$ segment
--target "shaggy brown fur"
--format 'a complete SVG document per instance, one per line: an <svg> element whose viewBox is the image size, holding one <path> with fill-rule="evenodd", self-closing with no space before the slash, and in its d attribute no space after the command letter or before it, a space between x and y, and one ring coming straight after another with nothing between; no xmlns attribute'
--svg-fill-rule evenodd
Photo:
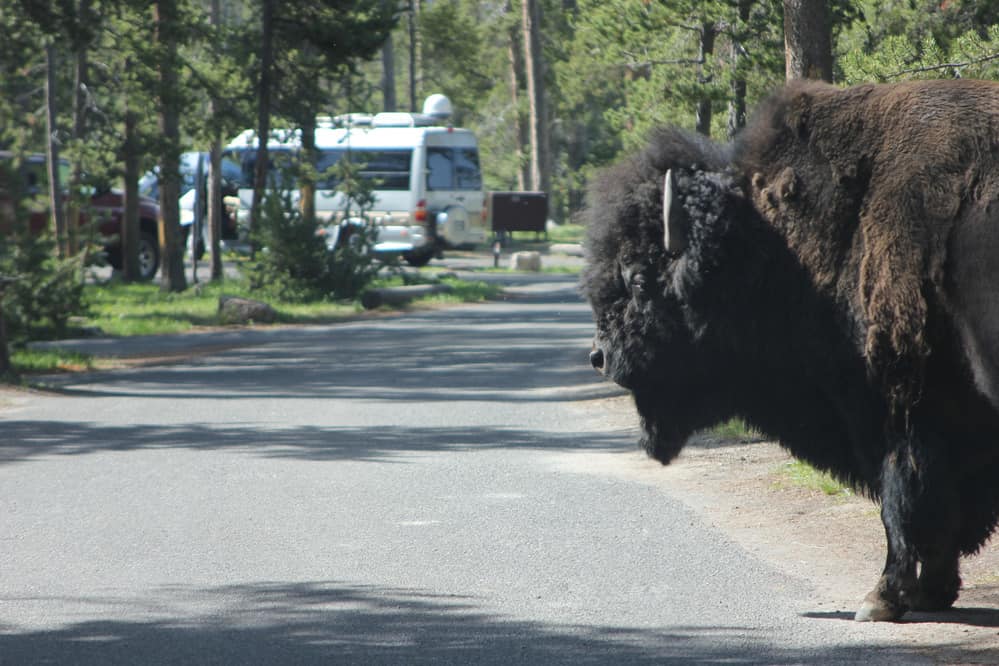
<svg viewBox="0 0 999 666"><path fill-rule="evenodd" d="M819 287L842 301L858 304L865 319L860 322L870 371L883 382L900 417L919 396L926 358L931 351L926 338L927 302L923 287L929 287L943 301L947 241L962 202L992 201L999 192L999 83L953 80L911 82L890 86L864 85L845 89L817 82L797 81L767 103L758 114L769 122L752 124L742 138L736 160L744 174L753 174L747 187L759 211L780 229Z"/></svg>

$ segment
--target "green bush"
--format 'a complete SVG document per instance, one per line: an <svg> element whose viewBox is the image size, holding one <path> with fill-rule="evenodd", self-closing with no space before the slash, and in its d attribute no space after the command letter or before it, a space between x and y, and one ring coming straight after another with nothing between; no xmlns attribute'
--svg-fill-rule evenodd
<svg viewBox="0 0 999 666"><path fill-rule="evenodd" d="M254 243L259 249L250 271L250 284L252 289L259 290L285 301L298 302L351 299L357 297L375 276L379 268L372 250L376 237L376 229L370 225L348 225L341 233L336 246L332 251L328 249L324 238L318 235L316 225L305 220L289 192L270 189L265 197L262 205L260 229L253 230Z"/></svg>
<svg viewBox="0 0 999 666"><path fill-rule="evenodd" d="M26 231L0 237L0 275L16 279L5 289L1 303L9 342L15 344L34 339L55 338L66 335L70 318L86 313L81 276L80 257L61 260L55 257L55 243L48 234L33 234Z"/></svg>

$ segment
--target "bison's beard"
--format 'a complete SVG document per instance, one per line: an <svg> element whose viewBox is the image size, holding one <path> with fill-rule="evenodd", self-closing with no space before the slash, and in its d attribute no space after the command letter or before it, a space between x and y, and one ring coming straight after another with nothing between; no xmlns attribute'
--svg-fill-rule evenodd
<svg viewBox="0 0 999 666"><path fill-rule="evenodd" d="M684 411L682 406L676 403L672 404L662 393L653 389L641 391L635 390L633 394L639 415L642 434L639 443L649 456L665 465L669 463L678 456L689 437L693 432L693 428L686 428L679 417Z"/></svg>

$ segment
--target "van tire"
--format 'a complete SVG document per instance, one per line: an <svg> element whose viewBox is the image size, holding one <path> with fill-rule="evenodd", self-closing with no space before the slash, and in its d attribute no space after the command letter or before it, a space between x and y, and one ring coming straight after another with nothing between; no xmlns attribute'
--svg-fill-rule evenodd
<svg viewBox="0 0 999 666"><path fill-rule="evenodd" d="M426 245L422 247L402 254L404 260L412 267L421 267L427 265L436 253L436 249L431 245Z"/></svg>

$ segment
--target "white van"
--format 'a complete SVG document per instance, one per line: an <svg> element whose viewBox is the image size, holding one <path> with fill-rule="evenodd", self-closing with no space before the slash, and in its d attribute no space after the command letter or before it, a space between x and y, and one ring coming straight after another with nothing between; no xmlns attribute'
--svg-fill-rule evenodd
<svg viewBox="0 0 999 666"><path fill-rule="evenodd" d="M411 265L423 265L444 248L473 246L487 241L486 210L476 137L471 131L441 124L450 113L450 102L442 94L429 97L422 113L349 114L332 118L321 118L316 131L317 171L322 174L345 158L358 165L360 176L372 182L374 202L361 219L356 210L347 211L347 200L332 177L319 178L315 200L316 213L329 246L334 247L343 229L352 224L375 223L378 233L374 251L401 254ZM239 187L240 213L246 217L251 205L257 143L255 131L246 130L228 145L222 158L238 165L243 175ZM301 145L298 131L273 131L267 146L272 169L284 159L294 159ZM294 183L281 184L297 196Z"/></svg>

